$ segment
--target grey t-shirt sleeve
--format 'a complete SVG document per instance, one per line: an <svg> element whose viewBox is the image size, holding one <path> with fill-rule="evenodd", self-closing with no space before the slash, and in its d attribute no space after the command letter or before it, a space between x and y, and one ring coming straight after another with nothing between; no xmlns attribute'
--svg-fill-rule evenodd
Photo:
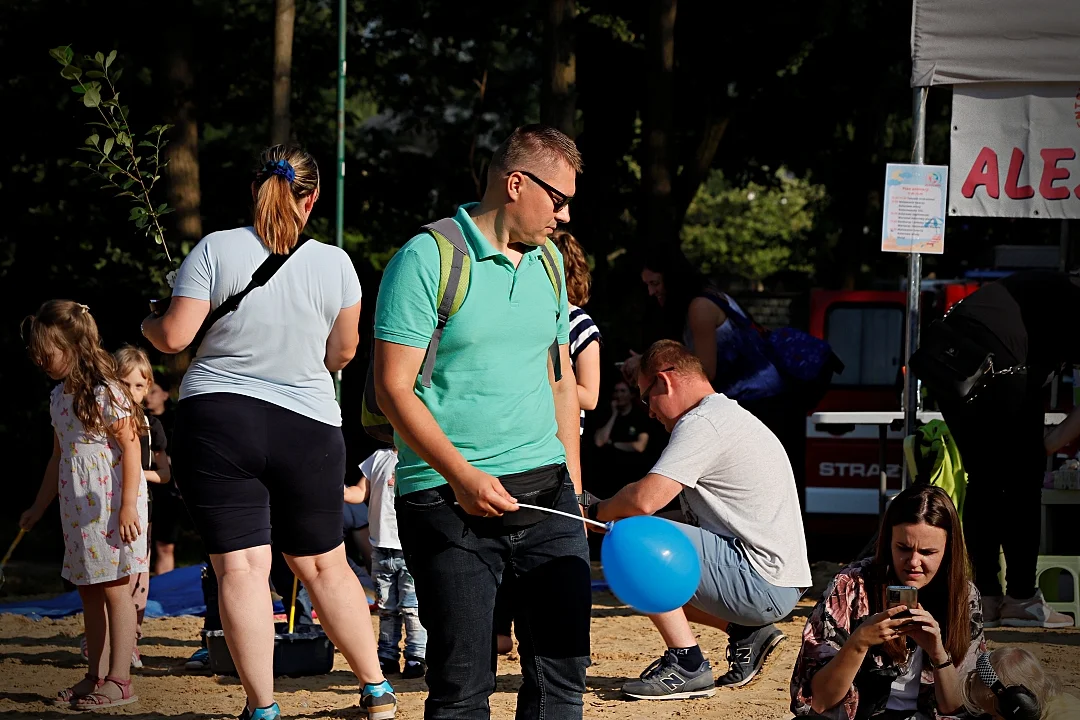
<svg viewBox="0 0 1080 720"><path fill-rule="evenodd" d="M341 309L352 307L361 301L362 297L362 288L355 268L350 258L343 249L340 254L342 266L342 287L343 291Z"/></svg>
<svg viewBox="0 0 1080 720"><path fill-rule="evenodd" d="M177 274L174 285L172 296L187 297L199 300L210 300L212 284L212 264L210 259L208 238L203 238L184 260Z"/></svg>
<svg viewBox="0 0 1080 720"><path fill-rule="evenodd" d="M673 432L669 442L651 472L671 479L689 488L695 488L699 479L705 475L715 461L715 453L709 449L721 440L714 426L707 418L693 412L680 419Z"/></svg>

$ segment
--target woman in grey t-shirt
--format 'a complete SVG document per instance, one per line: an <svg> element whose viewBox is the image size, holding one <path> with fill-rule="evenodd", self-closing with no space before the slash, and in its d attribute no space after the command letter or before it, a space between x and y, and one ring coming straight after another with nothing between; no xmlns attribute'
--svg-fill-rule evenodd
<svg viewBox="0 0 1080 720"><path fill-rule="evenodd" d="M210 556L220 584L219 609L230 651L248 697L242 719L275 720L279 712L273 700L273 663L274 627L268 583L272 541L308 590L326 632L347 659L363 686L361 702L372 718L393 718L397 700L381 671L370 626L357 620L368 616L366 596L347 563L342 543L342 488L345 471L345 449L331 375L353 359L358 342L361 289L353 264L341 249L299 238L319 195L319 174L314 158L300 149L279 145L264 151L251 188L255 201L254 226L210 233L191 251L179 271L167 313L143 322L143 333L162 352L176 353L189 346L210 313L249 286L253 273L272 255L290 255L266 283L245 295L235 310L217 319L207 331L182 382L173 443L173 473Z"/></svg>

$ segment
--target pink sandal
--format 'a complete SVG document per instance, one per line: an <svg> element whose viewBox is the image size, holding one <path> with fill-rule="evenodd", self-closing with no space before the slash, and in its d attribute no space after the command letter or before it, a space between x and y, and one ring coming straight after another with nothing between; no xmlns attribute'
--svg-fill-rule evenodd
<svg viewBox="0 0 1080 720"><path fill-rule="evenodd" d="M73 686L68 688L58 691L56 697L53 702L56 705L70 705L83 695L77 694ZM104 681L97 677L88 673L84 676L84 680L89 680L93 682L95 691L101 687Z"/></svg>
<svg viewBox="0 0 1080 720"><path fill-rule="evenodd" d="M92 710L96 709L117 707L134 703L138 701L138 696L131 694L131 680L124 681L113 677L107 676L102 683L109 682L117 686L121 691L121 698L113 699L100 692L94 692L76 699L72 702L72 706L78 709Z"/></svg>

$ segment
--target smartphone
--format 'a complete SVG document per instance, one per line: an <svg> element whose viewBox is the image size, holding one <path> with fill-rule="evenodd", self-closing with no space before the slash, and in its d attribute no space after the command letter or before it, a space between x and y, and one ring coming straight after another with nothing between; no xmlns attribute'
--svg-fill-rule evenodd
<svg viewBox="0 0 1080 720"><path fill-rule="evenodd" d="M902 605L908 608L916 607L918 603L918 588L907 586L888 586L886 607L889 609ZM911 613L906 610L894 616L897 618L911 617Z"/></svg>

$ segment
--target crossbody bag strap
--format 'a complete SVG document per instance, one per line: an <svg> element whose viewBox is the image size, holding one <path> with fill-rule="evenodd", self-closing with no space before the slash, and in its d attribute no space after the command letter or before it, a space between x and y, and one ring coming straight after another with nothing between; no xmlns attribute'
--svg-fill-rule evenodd
<svg viewBox="0 0 1080 720"><path fill-rule="evenodd" d="M242 300L253 290L266 284L290 258L292 258L310 238L301 237L287 255L271 253L253 273L252 277L247 286L239 292L231 296L211 312L204 321L192 345L197 347L211 327L219 320L229 313L235 311Z"/></svg>

